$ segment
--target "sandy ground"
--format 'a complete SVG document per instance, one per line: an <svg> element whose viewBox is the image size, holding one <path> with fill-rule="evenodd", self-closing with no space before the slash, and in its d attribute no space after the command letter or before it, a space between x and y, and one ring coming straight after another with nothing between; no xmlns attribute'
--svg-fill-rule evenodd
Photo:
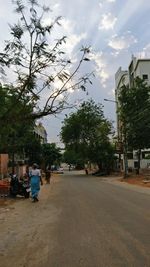
<svg viewBox="0 0 150 267"><path fill-rule="evenodd" d="M53 186L58 182L59 178L58 179L57 175L50 185L46 185L42 186L40 196L40 201L37 203L32 203L30 199L26 199L19 197L16 199L0 199L0 267L7 267L11 266L16 267L23 266L21 267L36 266L38 261L39 266L43 266L43 260L48 249L50 249L52 243L48 242L46 239L46 228L48 227L50 233L51 227L55 221L59 212L50 202L53 197ZM42 248L43 246L44 250Z"/></svg>
<svg viewBox="0 0 150 267"><path fill-rule="evenodd" d="M123 178L119 181L124 182L131 184L136 185L138 185L144 187L150 188L150 180L146 180L147 177L143 175L138 175L134 176L131 176L126 179L123 179Z"/></svg>
<svg viewBox="0 0 150 267"><path fill-rule="evenodd" d="M149 197L149 188L143 188L120 182L116 177L108 179L96 177L88 176L74 172L71 177L69 174L63 176L57 175L53 176L51 185L42 185L40 196L40 201L37 203L32 203L30 199L17 198L16 200L8 199L0 199L0 267L103 267L150 267L150 258L149 253L150 245L149 224L150 226Z"/></svg>

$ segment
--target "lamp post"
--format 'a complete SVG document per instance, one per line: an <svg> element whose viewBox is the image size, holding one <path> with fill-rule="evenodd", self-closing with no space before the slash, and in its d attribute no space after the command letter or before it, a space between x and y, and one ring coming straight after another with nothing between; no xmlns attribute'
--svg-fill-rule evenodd
<svg viewBox="0 0 150 267"><path fill-rule="evenodd" d="M117 135L118 139L119 153L118 151L119 156L120 172L121 170L121 154L122 146L123 144L123 148L124 164L124 178L126 178L128 174L128 167L127 152L127 147L126 136L124 136L124 139L122 143L122 136L120 139L119 129L120 131L119 126L119 120L117 115ZM104 101L116 103L116 110L118 110L118 101L109 99L104 99Z"/></svg>
<svg viewBox="0 0 150 267"><path fill-rule="evenodd" d="M115 100L108 99L104 99L104 101L112 102L117 104L119 103Z"/></svg>

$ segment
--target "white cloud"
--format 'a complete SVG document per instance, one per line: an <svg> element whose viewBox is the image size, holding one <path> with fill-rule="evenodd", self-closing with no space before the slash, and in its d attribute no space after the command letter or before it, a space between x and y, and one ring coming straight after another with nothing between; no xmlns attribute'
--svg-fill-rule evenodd
<svg viewBox="0 0 150 267"><path fill-rule="evenodd" d="M99 29L102 30L109 30L113 29L117 21L117 17L116 17L112 14L110 12L106 14L104 14L103 13L102 18L100 22Z"/></svg>
<svg viewBox="0 0 150 267"><path fill-rule="evenodd" d="M82 33L82 31L80 34L76 34L75 31L75 22L72 22L71 20L63 18L61 22L63 30L64 35L68 36L67 37L66 42L64 45L65 52L70 56L72 56L74 48L83 40L86 39L87 36L86 33Z"/></svg>
<svg viewBox="0 0 150 267"><path fill-rule="evenodd" d="M84 33L79 34L81 35L73 34L71 35L67 38L65 46L65 50L67 50L67 54L70 55L68 54L72 54L73 51L76 45L77 46L80 42L80 41L86 38L86 34Z"/></svg>
<svg viewBox="0 0 150 267"><path fill-rule="evenodd" d="M104 4L111 3L115 3L117 1L115 0L101 0L99 3L100 8L103 7Z"/></svg>
<svg viewBox="0 0 150 267"><path fill-rule="evenodd" d="M53 10L55 10L59 8L60 6L60 4L59 3L55 3L53 7Z"/></svg>
<svg viewBox="0 0 150 267"><path fill-rule="evenodd" d="M132 45L136 43L137 43L137 39L129 32L125 33L124 35L120 36L119 36L116 34L112 36L111 40L109 40L108 45L112 48L118 52L124 49L127 49Z"/></svg>
<svg viewBox="0 0 150 267"><path fill-rule="evenodd" d="M115 96L115 89L110 89L112 90L108 92L108 96L112 97L113 99Z"/></svg>
<svg viewBox="0 0 150 267"><path fill-rule="evenodd" d="M62 18L60 22L61 23L61 27L59 27L59 32L57 27L53 29L53 38L55 39L59 39L58 34L61 36L59 37L66 36L67 36L65 44L62 44L61 49L64 50L67 55L72 58L73 54L73 52L75 48L82 40L86 39L87 36L86 33L82 33L82 32L79 34L75 33L75 28L76 24L74 21L64 18ZM51 24L52 23L52 19L50 18L45 18L42 22L43 26L46 26Z"/></svg>
<svg viewBox="0 0 150 267"><path fill-rule="evenodd" d="M117 1L115 0L107 0L107 2L113 3Z"/></svg>
<svg viewBox="0 0 150 267"><path fill-rule="evenodd" d="M93 62L94 60L96 71L97 76L100 78L100 81L103 87L107 86L106 85L106 82L109 78L109 73L107 67L106 61L102 52L97 52L99 53L92 53L90 56L90 58Z"/></svg>
<svg viewBox="0 0 150 267"><path fill-rule="evenodd" d="M102 8L103 4L102 2L99 2L99 7Z"/></svg>
<svg viewBox="0 0 150 267"><path fill-rule="evenodd" d="M126 0L122 6L118 14L118 19L119 23L117 24L117 28L118 32L130 21L135 18L138 11L142 14L141 12L146 8L149 9L150 3L149 1L137 0L139 1L134 1L134 4L131 4L131 0ZM140 24L139 18L138 19L138 20Z"/></svg>
<svg viewBox="0 0 150 267"><path fill-rule="evenodd" d="M43 27L50 26L53 22L53 20L52 19L48 17L49 18L44 18L42 21L42 25Z"/></svg>
<svg viewBox="0 0 150 267"><path fill-rule="evenodd" d="M148 43L143 49L143 50L137 53L136 54L137 57L140 58L150 58L150 43Z"/></svg>
<svg viewBox="0 0 150 267"><path fill-rule="evenodd" d="M75 26L75 22L72 21L68 19L64 18L62 18L61 23L63 28L66 33L67 31L67 35L69 33L70 34L73 30Z"/></svg>

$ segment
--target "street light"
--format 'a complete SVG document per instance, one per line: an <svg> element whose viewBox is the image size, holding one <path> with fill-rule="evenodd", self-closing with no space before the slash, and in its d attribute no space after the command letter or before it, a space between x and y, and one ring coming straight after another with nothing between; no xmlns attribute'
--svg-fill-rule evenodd
<svg viewBox="0 0 150 267"><path fill-rule="evenodd" d="M117 104L118 102L114 100L108 99L104 99L104 101L112 102Z"/></svg>

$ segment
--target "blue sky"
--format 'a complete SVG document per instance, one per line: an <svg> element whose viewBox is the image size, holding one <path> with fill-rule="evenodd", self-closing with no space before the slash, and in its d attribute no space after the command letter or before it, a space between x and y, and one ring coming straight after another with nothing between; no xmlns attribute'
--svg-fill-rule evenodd
<svg viewBox="0 0 150 267"><path fill-rule="evenodd" d="M53 11L52 16L62 15L62 27L57 28L54 34L64 34L68 36L65 52L74 57L77 53L76 51L83 45L91 46L92 52L90 65L84 65L85 70L94 70L96 75L95 79L93 81L93 85L88 88L88 95L81 93L73 93L69 98L76 99L87 99L92 97L95 101L103 104L105 116L115 121L115 104L108 102L104 102L104 98L114 99L114 92L115 86L114 75L121 65L123 69L127 69L131 59L132 54L140 58L145 57L150 58L150 20L149 16L150 10L150 1L146 0L138 0L134 1L128 0L78 0L74 1L66 0L40 0L39 3L48 5ZM10 0L0 0L0 49L2 49L4 40L8 39L9 35L9 31L8 22L12 23L15 22L16 16L13 12L13 7ZM48 133L49 141L59 143L59 139L58 135L60 130L63 114L59 114L58 118L47 118L42 121L46 128ZM46 21L50 20L51 18L47 16Z"/></svg>

